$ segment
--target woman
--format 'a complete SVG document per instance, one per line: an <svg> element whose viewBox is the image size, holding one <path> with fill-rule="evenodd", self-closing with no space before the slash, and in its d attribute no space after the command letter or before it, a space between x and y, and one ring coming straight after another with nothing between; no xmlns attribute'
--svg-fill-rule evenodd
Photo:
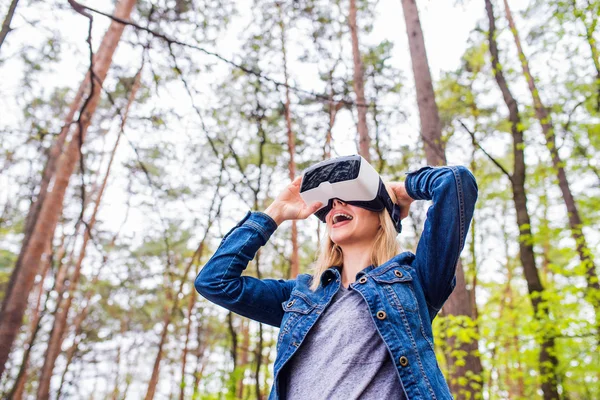
<svg viewBox="0 0 600 400"><path fill-rule="evenodd" d="M322 207L321 203L306 204L299 195L300 178L294 179L264 212L250 212L226 234L217 250L195 279L196 290L209 300L243 316L280 328L277 344L277 355L274 365L274 380L269 399L327 399L331 398L406 399L452 399L451 394L435 358L431 323L456 285L455 271L474 211L478 188L474 176L463 166L425 167L408 173L404 183L389 183L385 186L391 199L401 207L401 218L406 217L413 200L432 200L416 252L399 252L396 227L386 209L376 212L335 199L326 217L327 233L313 274L299 274L296 279L259 279L241 274L249 262L281 223L287 220L304 219Z"/></svg>

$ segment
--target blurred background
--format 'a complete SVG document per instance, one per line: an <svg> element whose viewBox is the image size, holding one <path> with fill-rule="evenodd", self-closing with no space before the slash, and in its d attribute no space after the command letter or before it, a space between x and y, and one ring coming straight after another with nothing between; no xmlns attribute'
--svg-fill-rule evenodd
<svg viewBox="0 0 600 400"><path fill-rule="evenodd" d="M335 156L360 153L389 181L404 181L405 173L424 165L466 165L476 176L480 190L477 208L457 270L458 285L434 323L437 359L457 399L600 399L600 233L600 26L600 3L588 0L294 0L174 0L66 1L4 0L0 1L0 271L0 398L163 399L267 399L272 384L278 329L241 317L209 302L197 294L192 283L223 237L249 210L263 211L287 184L310 164ZM282 224L244 272L255 277L293 279L298 273L309 273L325 228L314 218ZM414 202L399 239L403 250L415 251L430 202Z"/></svg>

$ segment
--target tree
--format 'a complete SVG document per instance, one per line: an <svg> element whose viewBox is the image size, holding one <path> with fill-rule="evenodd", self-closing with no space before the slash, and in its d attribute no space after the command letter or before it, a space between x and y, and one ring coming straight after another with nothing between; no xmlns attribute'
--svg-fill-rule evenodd
<svg viewBox="0 0 600 400"><path fill-rule="evenodd" d="M289 157L289 173L290 181L294 181L296 172L295 153L295 144L296 138L292 126L292 122L290 106L290 92L288 76L288 66L286 44L286 24L284 20L284 16L281 3L277 3L277 7L279 12L279 24L281 39L281 46L283 70L284 74L285 92L284 112L287 131L287 137ZM290 278L296 278L299 272L298 239L297 223L294 219L292 222L291 232L292 250L291 259Z"/></svg>
<svg viewBox="0 0 600 400"><path fill-rule="evenodd" d="M544 298L545 290L539 275L532 242L531 219L527 207L527 196L525 187L526 167L524 155L525 144L523 138L524 131L517 102L510 91L499 60L499 53L496 38L495 18L491 0L485 0L486 11L489 23L488 38L494 76L499 87L509 112L509 118L511 132L513 139L513 155L514 159L513 172L508 177L511 183L520 235L519 240L520 257L536 319L540 321L543 326L539 358L542 386L545 400L554 400L559 398L557 386L557 366L558 362L555 347L555 336L549 322L549 316L547 304Z"/></svg>
<svg viewBox="0 0 600 400"><path fill-rule="evenodd" d="M0 31L0 50L9 32L12 30L10 26L13 17L19 0L12 0L9 9L5 18L3 22L2 27Z"/></svg>
<svg viewBox="0 0 600 400"><path fill-rule="evenodd" d="M77 123L65 125L65 129L72 129L73 133L68 147L59 160L54 180L53 190L41 206L30 241L24 244L22 262L17 264L13 272L7 294L3 300L0 316L0 377L3 372L11 348L21 323L31 289L47 244L53 237L56 224L61 212L65 194L69 181L80 155L80 144L84 143L86 131L89 126L100 97L102 83L106 76L120 38L124 29L124 25L113 21L103 39L98 51L93 57L93 68L86 76L82 85L91 88L91 94L84 103ZM135 0L123 0L116 5L115 16L124 19L128 18L135 4ZM73 103L73 108L77 109L78 105Z"/></svg>
<svg viewBox="0 0 600 400"><path fill-rule="evenodd" d="M438 108L436 102L424 40L417 7L415 0L402 0L403 8L415 82L421 126L421 135L428 165L447 165L446 157ZM458 348L450 352L449 363L450 384L451 390L460 397L473 398L481 398L481 384L482 366L478 349L478 341L473 339L456 343L456 337L448 337L451 349ZM476 320L474 294L467 289L464 270L460 259L456 266L447 266L456 270L456 287L444 306L444 312L451 318L457 317L467 320L465 328Z"/></svg>
<svg viewBox="0 0 600 400"><path fill-rule="evenodd" d="M504 0L505 10L510 29L513 35L524 75L526 79L533 101L535 115L541 126L546 146L551 155L552 166L557 179L568 214L568 220L572 237L576 244L577 251L584 270L588 289L587 298L594 308L596 317L596 328L598 332L598 341L600 345L600 284L592 254L582 230L583 224L578 207L569 183L565 169L565 164L560 155L556 139L554 124L548 108L544 105L529 66L529 61L523 50L519 34L507 0Z"/></svg>
<svg viewBox="0 0 600 400"><path fill-rule="evenodd" d="M366 160L370 162L370 150L371 146L367 123L367 105L364 92L364 74L361 54L359 44L356 0L350 0L349 16L348 21L350 29L352 42L353 66L354 64L353 84L356 97L356 104L358 119L359 152Z"/></svg>

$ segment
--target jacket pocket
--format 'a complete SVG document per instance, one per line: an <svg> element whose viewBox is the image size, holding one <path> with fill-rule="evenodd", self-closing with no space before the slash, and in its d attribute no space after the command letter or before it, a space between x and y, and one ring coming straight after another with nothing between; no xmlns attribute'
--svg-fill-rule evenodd
<svg viewBox="0 0 600 400"><path fill-rule="evenodd" d="M289 299L281 303L283 309L285 313L292 312L303 314L307 314L311 312L317 305L314 303L301 293L297 291L292 291L291 295Z"/></svg>
<svg viewBox="0 0 600 400"><path fill-rule="evenodd" d="M391 298L394 306L398 309L404 309L410 311L418 311L418 306L413 287L413 279L410 273L404 268L396 265L380 273L372 276L373 279L381 285L383 289L387 291L388 294L391 294Z"/></svg>

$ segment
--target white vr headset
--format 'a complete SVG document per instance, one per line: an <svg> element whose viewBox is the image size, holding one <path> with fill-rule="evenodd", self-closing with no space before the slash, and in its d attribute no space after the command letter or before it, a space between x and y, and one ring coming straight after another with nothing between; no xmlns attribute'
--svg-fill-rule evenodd
<svg viewBox="0 0 600 400"><path fill-rule="evenodd" d="M400 218L400 206L392 201L381 178L375 169L360 155L353 155L333 158L314 164L303 172L300 194L305 203L309 204L318 201L324 205L314 213L324 223L325 217L332 207L333 199L337 198L346 203L373 211L381 211L386 207L399 234L402 228Z"/></svg>

